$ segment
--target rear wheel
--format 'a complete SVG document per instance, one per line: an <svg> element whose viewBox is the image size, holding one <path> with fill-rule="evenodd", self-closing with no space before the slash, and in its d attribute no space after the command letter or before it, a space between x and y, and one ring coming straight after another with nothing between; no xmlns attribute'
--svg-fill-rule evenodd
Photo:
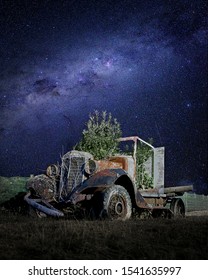
<svg viewBox="0 0 208 280"><path fill-rule="evenodd" d="M99 213L100 218L105 218L113 220L125 220L130 218L132 213L132 206L131 199L129 195L129 194L125 188L119 185L115 185L105 190L102 194L101 208L100 215Z"/></svg>
<svg viewBox="0 0 208 280"><path fill-rule="evenodd" d="M180 198L174 198L171 202L170 206L170 210L171 210L175 218L176 217L185 217L185 206L182 199Z"/></svg>

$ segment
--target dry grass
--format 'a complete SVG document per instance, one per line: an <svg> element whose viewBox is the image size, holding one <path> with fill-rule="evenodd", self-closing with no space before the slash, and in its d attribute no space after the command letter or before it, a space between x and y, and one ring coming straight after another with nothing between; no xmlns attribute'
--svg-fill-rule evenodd
<svg viewBox="0 0 208 280"><path fill-rule="evenodd" d="M170 220L160 219L141 220L133 219L125 222L117 221L92 221L82 220L78 221L74 220L39 219L33 219L20 215L14 215L10 213L0 212L0 259L77 259L81 260L88 259L169 259L208 259L208 216L187 217L183 219Z"/></svg>

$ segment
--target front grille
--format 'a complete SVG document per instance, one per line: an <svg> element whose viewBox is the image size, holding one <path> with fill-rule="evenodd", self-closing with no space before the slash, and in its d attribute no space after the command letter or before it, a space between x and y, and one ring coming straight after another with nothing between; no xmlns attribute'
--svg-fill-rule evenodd
<svg viewBox="0 0 208 280"><path fill-rule="evenodd" d="M64 155L62 158L61 172L59 188L57 194L58 200L62 201L68 198L73 189L81 184L85 178L83 169L84 167L85 162L86 162L91 158L93 158L92 155L86 152L73 150Z"/></svg>
<svg viewBox="0 0 208 280"><path fill-rule="evenodd" d="M73 189L81 183L83 178L83 174L82 169L83 169L83 165L85 162L85 158L83 157L72 157L68 159L69 161L68 179L67 188L67 193L71 192Z"/></svg>

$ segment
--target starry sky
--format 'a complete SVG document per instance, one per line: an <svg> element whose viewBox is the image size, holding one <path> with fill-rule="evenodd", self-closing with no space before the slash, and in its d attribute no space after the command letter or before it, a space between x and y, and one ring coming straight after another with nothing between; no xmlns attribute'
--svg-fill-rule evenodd
<svg viewBox="0 0 208 280"><path fill-rule="evenodd" d="M52 0L14 1L0 1L0 140L0 176L26 176L43 172L49 164L59 162L61 155L71 149L80 138L90 112L108 110L120 123L124 136L137 135L145 140L154 139L154 146L166 146L166 169L165 177L166 185L194 184L196 192L208 194L207 175L207 106L207 2L202 0L149 0L143 1L137 0L68 0L50 1Z"/></svg>

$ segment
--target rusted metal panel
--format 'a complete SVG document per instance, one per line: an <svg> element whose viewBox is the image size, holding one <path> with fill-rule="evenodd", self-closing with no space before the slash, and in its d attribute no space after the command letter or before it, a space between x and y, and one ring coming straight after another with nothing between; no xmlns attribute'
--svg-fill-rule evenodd
<svg viewBox="0 0 208 280"><path fill-rule="evenodd" d="M125 170L128 174L133 182L135 182L136 174L136 165L134 160L132 156L120 155L122 156L118 156L110 157L109 160L111 162L118 162L121 166L117 168L121 168Z"/></svg>
<svg viewBox="0 0 208 280"><path fill-rule="evenodd" d="M121 161L119 162L118 158L115 158L115 160L101 160L97 161L98 165L98 171L99 171L103 170L108 169L123 168L123 163Z"/></svg>
<svg viewBox="0 0 208 280"><path fill-rule="evenodd" d="M159 188L163 189L164 187L164 157L165 149L164 147L154 148L154 188L161 189Z"/></svg>
<svg viewBox="0 0 208 280"><path fill-rule="evenodd" d="M162 207L164 205L165 199L161 198L163 197L158 197L152 198L148 197L150 198L145 198L146 203L152 205L154 207L158 206Z"/></svg>
<svg viewBox="0 0 208 280"><path fill-rule="evenodd" d="M139 191L137 191L136 196L136 203L139 208L146 208L150 209L150 207L147 203L144 198Z"/></svg>

